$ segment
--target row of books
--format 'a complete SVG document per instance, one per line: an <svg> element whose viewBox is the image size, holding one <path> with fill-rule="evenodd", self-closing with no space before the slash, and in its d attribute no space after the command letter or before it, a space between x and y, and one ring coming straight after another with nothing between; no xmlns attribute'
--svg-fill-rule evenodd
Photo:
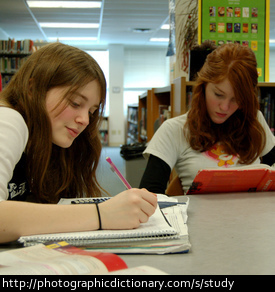
<svg viewBox="0 0 275 292"><path fill-rule="evenodd" d="M8 75L2 76L0 73L1 79L0 77L1 82L0 89L1 92L3 88L6 88L4 87L8 84L12 77L12 75Z"/></svg>
<svg viewBox="0 0 275 292"><path fill-rule="evenodd" d="M24 64L27 58L28 57L14 57L10 56L12 57L0 57L0 72L3 73L13 73L17 72L20 67Z"/></svg>
<svg viewBox="0 0 275 292"><path fill-rule="evenodd" d="M269 93L263 98L261 98L260 102L261 110L270 128L274 135L275 125L275 97Z"/></svg>
<svg viewBox="0 0 275 292"><path fill-rule="evenodd" d="M34 43L33 41L29 39L23 40L19 40L15 41L14 39L9 39L7 40L0 40L0 53L3 54L31 54L35 49Z"/></svg>
<svg viewBox="0 0 275 292"><path fill-rule="evenodd" d="M109 138L108 140L108 118L106 117L101 121L100 130L100 134L101 144L104 146L108 146L109 143L108 142Z"/></svg>
<svg viewBox="0 0 275 292"><path fill-rule="evenodd" d="M138 127L136 123L132 124L134 123L130 123L128 124L127 135L127 144L129 144L134 143L138 141Z"/></svg>
<svg viewBox="0 0 275 292"><path fill-rule="evenodd" d="M141 120L139 121L140 125L140 137L143 141L147 141L147 108L141 108Z"/></svg>
<svg viewBox="0 0 275 292"><path fill-rule="evenodd" d="M128 122L135 123L137 124L138 122L138 107L136 106L129 106L128 109L128 116L127 118Z"/></svg>

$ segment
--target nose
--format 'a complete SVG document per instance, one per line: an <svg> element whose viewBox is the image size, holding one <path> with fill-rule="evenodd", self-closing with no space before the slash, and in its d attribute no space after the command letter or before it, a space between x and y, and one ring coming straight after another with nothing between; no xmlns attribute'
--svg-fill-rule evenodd
<svg viewBox="0 0 275 292"><path fill-rule="evenodd" d="M221 101L220 105L220 109L224 112L228 111L230 108L230 100L225 100Z"/></svg>
<svg viewBox="0 0 275 292"><path fill-rule="evenodd" d="M87 126L89 125L89 112L84 111L80 111L82 112L79 112L75 119L76 123L81 124L81 125L86 127Z"/></svg>

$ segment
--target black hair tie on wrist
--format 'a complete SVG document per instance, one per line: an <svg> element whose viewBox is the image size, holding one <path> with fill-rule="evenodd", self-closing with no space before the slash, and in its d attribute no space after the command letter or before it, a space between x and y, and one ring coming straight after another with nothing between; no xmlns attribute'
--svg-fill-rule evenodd
<svg viewBox="0 0 275 292"><path fill-rule="evenodd" d="M97 211L99 224L99 228L97 229L101 230L102 229L101 218L99 209L98 204L99 203L95 203Z"/></svg>

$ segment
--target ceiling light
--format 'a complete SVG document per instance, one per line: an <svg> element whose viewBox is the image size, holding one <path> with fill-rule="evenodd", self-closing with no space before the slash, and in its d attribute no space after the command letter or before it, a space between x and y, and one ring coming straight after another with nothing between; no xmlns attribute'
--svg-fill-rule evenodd
<svg viewBox="0 0 275 292"><path fill-rule="evenodd" d="M54 28L98 28L99 26L99 24L95 23L39 23L41 27Z"/></svg>
<svg viewBox="0 0 275 292"><path fill-rule="evenodd" d="M28 6L31 8L101 8L101 2L99 1L33 1L29 0L31 1L27 1Z"/></svg>
<svg viewBox="0 0 275 292"><path fill-rule="evenodd" d="M51 41L96 41L97 39L97 37L49 37L47 38Z"/></svg>
<svg viewBox="0 0 275 292"><path fill-rule="evenodd" d="M161 26L161 29L164 29L169 30L170 28L170 24L165 24Z"/></svg>
<svg viewBox="0 0 275 292"><path fill-rule="evenodd" d="M169 42L169 38L151 38L150 41L155 42Z"/></svg>

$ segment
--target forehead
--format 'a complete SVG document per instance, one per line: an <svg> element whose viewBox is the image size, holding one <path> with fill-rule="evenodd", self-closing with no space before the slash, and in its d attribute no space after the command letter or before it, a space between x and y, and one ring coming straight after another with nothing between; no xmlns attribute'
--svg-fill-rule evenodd
<svg viewBox="0 0 275 292"><path fill-rule="evenodd" d="M94 80L77 89L73 92L73 97L78 96L82 98L85 102L91 103L95 103L99 104L101 102L101 98L102 92L99 82L96 80Z"/></svg>
<svg viewBox="0 0 275 292"><path fill-rule="evenodd" d="M217 83L209 83L211 86L212 87L223 92L223 93L230 94L234 94L234 89L232 85L228 79L228 78L225 79Z"/></svg>
<svg viewBox="0 0 275 292"><path fill-rule="evenodd" d="M99 82L96 80L94 80L90 82L77 90L76 93L83 98L86 102L90 103L99 104L101 101L101 88Z"/></svg>

